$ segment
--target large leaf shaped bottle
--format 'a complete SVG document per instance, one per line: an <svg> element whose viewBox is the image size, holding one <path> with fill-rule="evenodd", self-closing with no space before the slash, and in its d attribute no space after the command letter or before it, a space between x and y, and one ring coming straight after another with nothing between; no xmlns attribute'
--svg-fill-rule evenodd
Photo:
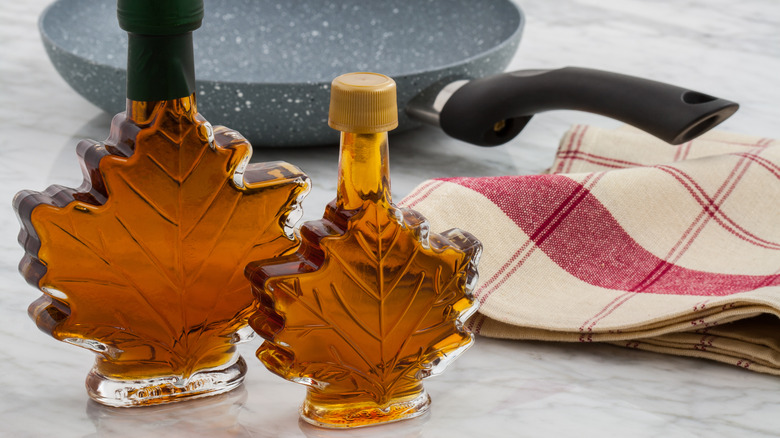
<svg viewBox="0 0 780 438"><path fill-rule="evenodd" d="M269 370L289 380L309 386L301 412L305 421L327 427L356 427L416 417L427 411L430 401L420 380L439 372L471 343L474 337L461 323L477 308L471 292L477 277L476 264L482 246L472 235L456 229L439 234L430 233L425 219L415 212L392 205L388 166L388 131L398 125L394 81L386 76L368 73L354 73L337 77L332 84L330 126L342 131L337 198L327 207L323 220L304 223L301 229L302 245L295 254L278 260L262 260L249 264L246 271L256 297L256 311L249 324L266 340L256 354Z"/></svg>
<svg viewBox="0 0 780 438"><path fill-rule="evenodd" d="M147 405L217 394L240 385L247 367L234 346L252 331L246 326L253 298L242 268L251 260L275 257L293 252L298 243L288 222L299 216L298 203L308 190L308 179L297 167L281 162L248 164L252 147L240 134L225 127L213 127L196 111L192 31L199 27L203 16L203 1L179 0L118 0L119 25L129 32L127 110L113 118L109 137L105 142L82 141L77 148L85 178L81 188L53 186L42 192L22 191L13 202L22 223L20 241L27 252L19 267L27 281L45 292L28 310L40 329L56 338L97 352L96 362L86 381L89 395L98 402L113 406Z"/></svg>

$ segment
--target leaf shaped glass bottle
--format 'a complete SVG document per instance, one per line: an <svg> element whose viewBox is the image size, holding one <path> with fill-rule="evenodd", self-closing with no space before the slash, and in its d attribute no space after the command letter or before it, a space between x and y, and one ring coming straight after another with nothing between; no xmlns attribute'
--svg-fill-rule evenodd
<svg viewBox="0 0 780 438"><path fill-rule="evenodd" d="M309 179L297 168L284 162L250 163L251 146L240 134L225 127L213 128L197 111L194 90L192 31L199 27L203 16L203 1L179 0L118 0L118 14L121 27L129 32L127 110L113 118L109 138L101 143L84 139L77 147L85 182L77 189L53 185L42 192L22 191L14 198L14 206L22 223L20 242L27 251L19 267L27 281L45 292L28 310L40 329L56 338L97 352L96 362L87 379L88 394L98 402L113 406L138 406L212 395L233 389L242 382L247 367L234 345L252 333L246 324L253 300L243 269L248 261L288 254L298 246L289 223L300 217L299 203L309 189Z"/></svg>
<svg viewBox="0 0 780 438"><path fill-rule="evenodd" d="M473 336L462 323L478 306L470 293L477 279L476 265L482 246L472 235L454 228L441 234L430 233L425 219L416 212L393 206L390 193L387 132L397 126L395 82L386 76L370 73L349 73L333 80L329 124L342 132L337 198L328 206L322 220L304 223L301 230L302 245L295 254L278 260L261 260L249 264L246 270L256 297L256 313L250 317L250 325L266 340L256 353L268 369L286 379L309 386L301 412L304 421L327 427L358 427L416 417L424 413L431 402L420 380L438 373L473 342Z"/></svg>

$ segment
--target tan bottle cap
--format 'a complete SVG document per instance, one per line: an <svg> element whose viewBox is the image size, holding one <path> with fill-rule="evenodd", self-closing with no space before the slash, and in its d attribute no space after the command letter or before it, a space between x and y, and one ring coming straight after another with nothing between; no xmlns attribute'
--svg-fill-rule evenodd
<svg viewBox="0 0 780 438"><path fill-rule="evenodd" d="M360 72L344 74L334 79L331 86L331 93L328 125L338 131L357 133L376 133L390 131L398 126L398 113L396 97L396 85L394 80L387 76L375 73Z"/></svg>

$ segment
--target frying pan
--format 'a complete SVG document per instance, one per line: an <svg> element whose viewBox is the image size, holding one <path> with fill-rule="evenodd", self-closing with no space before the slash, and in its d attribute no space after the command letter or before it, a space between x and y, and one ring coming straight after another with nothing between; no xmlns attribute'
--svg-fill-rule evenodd
<svg viewBox="0 0 780 438"><path fill-rule="evenodd" d="M738 109L736 104L693 91L613 73L574 68L549 71L523 71L498 75L509 63L519 43L524 23L522 11L509 0L388 0L373 3L362 0L206 0L203 27L194 33L199 111L213 123L227 125L245 135L256 146L300 146L334 143L333 133L326 123L331 79L349 71L377 71L393 77L398 83L399 131L427 123L439 126L449 135L476 144L488 146L504 143L516 135L536 112L557 109L583 110L617 118L673 143L683 142L718 124ZM126 35L117 25L114 2L102 0L58 0L45 10L38 23L46 51L59 74L81 95L110 114L125 110Z"/></svg>

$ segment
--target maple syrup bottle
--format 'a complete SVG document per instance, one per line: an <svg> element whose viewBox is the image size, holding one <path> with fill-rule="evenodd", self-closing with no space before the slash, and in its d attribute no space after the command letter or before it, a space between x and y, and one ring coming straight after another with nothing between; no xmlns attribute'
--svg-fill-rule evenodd
<svg viewBox="0 0 780 438"><path fill-rule="evenodd" d="M192 32L201 25L204 3L196 0L118 0L119 25L129 33L127 95L127 110L113 118L109 137L105 142L83 141L77 146L85 181L76 189L53 185L42 192L22 191L13 199L22 227L19 239L26 252L19 269L28 282L44 293L28 310L40 329L57 339L97 352L96 362L87 378L88 393L96 401L111 406L141 406L218 394L239 386L247 368L234 345L253 333L247 326L253 298L242 269L249 261L289 254L298 246L291 224L300 217L299 203L310 187L308 179L297 167L283 162L250 163L251 145L238 133L222 126L214 128L196 111Z"/></svg>
<svg viewBox="0 0 780 438"><path fill-rule="evenodd" d="M337 198L329 204L322 220L304 223L300 231L302 242L296 254L277 260L262 260L248 264L246 271L256 298L255 314L250 317L250 325L266 340L256 353L267 368L286 379L309 386L300 414L306 422L325 427L358 427L417 417L427 411L430 400L422 385L422 379L438 373L473 342L473 336L462 323L477 308L471 292L477 279L476 264L482 247L469 233L454 229L439 234L431 233L425 219L414 211L398 208L391 201L388 161L388 131L398 126L395 81L375 73L350 73L333 80L329 124L342 133Z"/></svg>

